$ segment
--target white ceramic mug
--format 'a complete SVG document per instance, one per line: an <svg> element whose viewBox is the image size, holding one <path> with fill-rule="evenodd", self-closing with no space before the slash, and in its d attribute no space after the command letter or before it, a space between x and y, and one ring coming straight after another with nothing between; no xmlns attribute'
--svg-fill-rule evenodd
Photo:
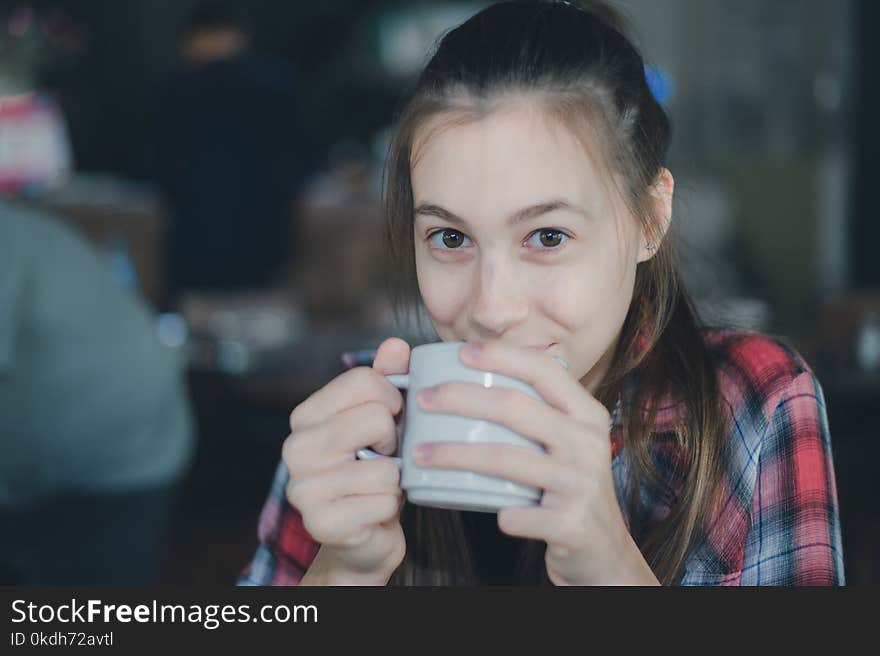
<svg viewBox="0 0 880 656"><path fill-rule="evenodd" d="M411 351L409 374L386 376L392 384L408 391L404 416L402 444L398 448L399 456L391 458L401 466L401 487L406 491L409 501L419 505L450 509L486 512L496 512L502 507L538 505L542 490L496 477L468 471L420 467L411 459L412 450L421 443L432 442L503 443L543 451L540 445L495 422L456 415L435 413L422 409L415 396L421 389L452 381L475 383L487 388L496 387L513 388L543 402L533 387L517 379L468 367L458 358L462 342L442 342L418 346ZM368 449L360 449L356 455L362 459L387 457Z"/></svg>

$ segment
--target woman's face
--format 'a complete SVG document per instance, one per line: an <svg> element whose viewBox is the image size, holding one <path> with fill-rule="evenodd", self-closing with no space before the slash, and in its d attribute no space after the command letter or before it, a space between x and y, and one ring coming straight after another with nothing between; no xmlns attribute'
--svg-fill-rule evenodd
<svg viewBox="0 0 880 656"><path fill-rule="evenodd" d="M564 358L584 385L593 393L610 363L632 296L637 262L650 258L640 226L601 175L580 143L570 132L546 119L540 110L524 104L498 110L479 120L437 131L420 147L412 174L416 265L421 296L439 337L445 341L478 341L496 338L520 346L541 349Z"/></svg>

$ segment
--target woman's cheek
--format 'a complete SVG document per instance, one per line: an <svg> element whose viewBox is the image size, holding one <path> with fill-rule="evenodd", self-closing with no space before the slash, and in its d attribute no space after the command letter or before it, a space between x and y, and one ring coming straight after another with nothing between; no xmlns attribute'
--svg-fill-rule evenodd
<svg viewBox="0 0 880 656"><path fill-rule="evenodd" d="M577 326L589 318L600 314L606 302L606 291L603 285L604 274L599 266L590 266L590 262L580 261L568 266L548 267L544 276L536 276L531 295L548 314L555 315L559 322L565 325Z"/></svg>
<svg viewBox="0 0 880 656"><path fill-rule="evenodd" d="M438 334L442 339L446 340L452 337L452 328L466 310L468 295L470 287L467 277L461 272L457 272L445 267L439 267L431 263L419 263L417 269L420 292L425 307L433 322Z"/></svg>

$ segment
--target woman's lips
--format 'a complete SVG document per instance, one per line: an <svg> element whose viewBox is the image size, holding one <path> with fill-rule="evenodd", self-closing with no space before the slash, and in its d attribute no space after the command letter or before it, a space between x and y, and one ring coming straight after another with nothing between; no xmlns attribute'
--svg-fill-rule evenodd
<svg viewBox="0 0 880 656"><path fill-rule="evenodd" d="M528 348L534 349L537 350L545 350L551 348L551 347L556 345L555 341L554 343L546 344L529 346Z"/></svg>
<svg viewBox="0 0 880 656"><path fill-rule="evenodd" d="M545 350L557 345L556 341L548 344L528 345L523 345L522 348L526 348L536 350ZM461 340L466 342L469 340Z"/></svg>

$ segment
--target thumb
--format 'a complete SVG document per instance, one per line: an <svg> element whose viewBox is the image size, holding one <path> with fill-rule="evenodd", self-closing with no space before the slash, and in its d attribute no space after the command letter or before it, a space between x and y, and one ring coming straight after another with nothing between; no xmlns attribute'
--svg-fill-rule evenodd
<svg viewBox="0 0 880 656"><path fill-rule="evenodd" d="M395 374L408 374L411 349L407 342L399 338L388 338L378 348L373 364L373 369L382 375ZM396 451L401 438L402 423L399 418L397 422L397 433L396 440L389 444L378 444L374 446L375 450L384 455L390 455ZM397 391L398 396L402 399L402 393Z"/></svg>
<svg viewBox="0 0 880 656"><path fill-rule="evenodd" d="M408 374L411 349L408 343L400 338L393 337L385 340L379 347L373 362L372 368L382 374Z"/></svg>

